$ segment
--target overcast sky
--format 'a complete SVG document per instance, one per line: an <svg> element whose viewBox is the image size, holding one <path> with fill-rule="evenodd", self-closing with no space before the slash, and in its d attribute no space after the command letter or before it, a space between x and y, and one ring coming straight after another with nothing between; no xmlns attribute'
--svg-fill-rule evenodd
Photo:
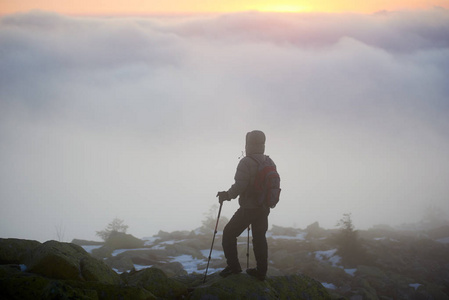
<svg viewBox="0 0 449 300"><path fill-rule="evenodd" d="M283 14L245 13L193 16L107 18L69 17L52 13L36 12L3 16L0 23L0 236L41 240L56 239L56 227L63 227L66 241L74 238L91 239L116 216L129 225L128 232L138 237L151 236L159 231L190 230L200 226L205 214L217 200L216 192L230 188L247 131L262 129L267 135L266 151L278 165L282 188L281 201L270 215L270 224L303 228L316 220L324 228L333 228L344 213L352 213L355 227L361 229L384 223L393 225L420 221L427 207L434 206L449 214L449 10L435 8L431 10L371 14ZM230 218L239 205L236 200L224 204L223 215Z"/></svg>

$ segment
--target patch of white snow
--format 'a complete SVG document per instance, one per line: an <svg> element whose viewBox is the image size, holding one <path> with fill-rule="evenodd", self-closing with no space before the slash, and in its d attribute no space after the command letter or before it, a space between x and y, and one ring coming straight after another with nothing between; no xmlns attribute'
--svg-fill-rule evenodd
<svg viewBox="0 0 449 300"><path fill-rule="evenodd" d="M324 283L320 283L327 289L331 289L335 290L337 288L334 284L330 283L322 282Z"/></svg>
<svg viewBox="0 0 449 300"><path fill-rule="evenodd" d="M345 272L350 275L354 277L355 275L355 271L356 273L357 269L344 269Z"/></svg>
<svg viewBox="0 0 449 300"><path fill-rule="evenodd" d="M193 258L191 255L179 255L181 256L172 257L171 262L178 262L182 264L185 271L190 274L190 273L197 272L198 270L198 265L204 263L204 260L202 259Z"/></svg>
<svg viewBox="0 0 449 300"><path fill-rule="evenodd" d="M142 240L146 241L144 243L145 246L149 246L153 245L156 241L160 239L161 238L157 237L153 236L154 237L144 237Z"/></svg>
<svg viewBox="0 0 449 300"><path fill-rule="evenodd" d="M294 236L278 235L274 235L270 232L269 231L266 235L267 238L270 237L274 239L278 239L295 240L305 240L306 236L307 236L307 232L303 232L299 233Z"/></svg>
<svg viewBox="0 0 449 300"><path fill-rule="evenodd" d="M224 252L219 250L214 250L214 248L211 255L211 259L222 259L224 256ZM204 250L200 250L200 251L205 258L208 259L210 251L210 249L206 249Z"/></svg>
<svg viewBox="0 0 449 300"><path fill-rule="evenodd" d="M102 245L84 245L82 246L81 246L85 251L91 254L92 252L92 250L97 249L102 247Z"/></svg>
<svg viewBox="0 0 449 300"><path fill-rule="evenodd" d="M111 255L113 256L117 256L117 255L127 251L143 250L148 250L148 248L137 248L135 249L118 249L113 251Z"/></svg>
<svg viewBox="0 0 449 300"><path fill-rule="evenodd" d="M322 251L315 251L315 258L320 261L324 262L326 261L330 262L333 266L337 266L341 261L341 257L335 254L337 251L337 249L330 249L332 250Z"/></svg>

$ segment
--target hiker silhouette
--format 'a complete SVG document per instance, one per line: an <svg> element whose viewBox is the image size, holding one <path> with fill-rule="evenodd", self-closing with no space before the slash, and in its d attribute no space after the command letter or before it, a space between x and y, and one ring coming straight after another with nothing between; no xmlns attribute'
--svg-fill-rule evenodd
<svg viewBox="0 0 449 300"><path fill-rule="evenodd" d="M246 134L246 143L245 148L246 156L240 160L234 177L235 183L226 191L218 192L219 202L228 201L239 197L239 208L224 228L222 241L222 245L228 266L220 272L220 276L225 277L243 272L238 258L237 243L237 237L251 225L253 241L253 249L257 265L256 268L245 270L248 274L255 277L260 280L264 280L267 272L268 247L266 237L266 232L268 229L268 216L270 213L270 208L258 203L256 198L251 188L254 182L258 168L258 163L269 158L264 154L266 137L262 131L254 130Z"/></svg>

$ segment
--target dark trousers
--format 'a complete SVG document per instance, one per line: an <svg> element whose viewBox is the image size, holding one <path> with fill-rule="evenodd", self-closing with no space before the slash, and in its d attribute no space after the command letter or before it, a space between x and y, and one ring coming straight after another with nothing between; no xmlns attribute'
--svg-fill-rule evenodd
<svg viewBox="0 0 449 300"><path fill-rule="evenodd" d="M257 268L261 273L266 274L267 270L268 248L265 234L268 229L268 216L270 212L270 209L262 208L249 209L239 208L225 227L223 233L222 244L227 263L230 268L234 270L241 270L241 268L238 257L237 246L237 237L251 225L253 241L253 249L257 265Z"/></svg>

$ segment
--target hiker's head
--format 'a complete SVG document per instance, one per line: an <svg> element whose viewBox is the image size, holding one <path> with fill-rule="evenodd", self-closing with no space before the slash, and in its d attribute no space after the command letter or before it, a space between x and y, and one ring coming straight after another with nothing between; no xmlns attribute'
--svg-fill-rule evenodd
<svg viewBox="0 0 449 300"><path fill-rule="evenodd" d="M265 143L266 139L265 134L261 131L257 130L253 130L255 131L248 132L246 136L246 146L245 144L246 155L255 154L263 154L265 150Z"/></svg>

